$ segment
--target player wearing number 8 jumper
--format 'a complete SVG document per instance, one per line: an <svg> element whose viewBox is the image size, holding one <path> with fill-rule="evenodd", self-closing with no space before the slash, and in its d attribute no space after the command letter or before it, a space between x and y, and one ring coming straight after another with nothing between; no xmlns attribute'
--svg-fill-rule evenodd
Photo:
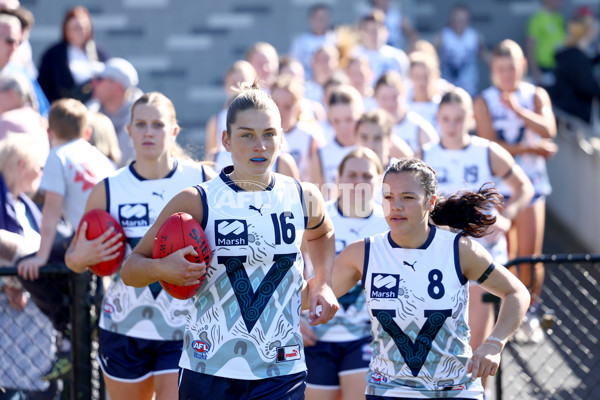
<svg viewBox="0 0 600 400"><path fill-rule="evenodd" d="M493 263L491 255L477 242L466 236L481 237L496 218L489 213L501 199L494 189L483 189L478 192L462 192L444 199L438 199L436 173L420 159L402 159L388 168L383 179L383 205L390 231L351 244L336 257L334 272L334 291L339 297L361 279L364 284L372 328L372 357L367 377L367 399L428 398L483 399L483 391L479 377L496 374L503 345L520 324L529 303L529 294L521 282L502 266ZM498 319L488 339L473 353L469 345L468 310L468 280L478 281L487 290L504 299ZM460 231L456 233L431 225L430 221Z"/></svg>
<svg viewBox="0 0 600 400"><path fill-rule="evenodd" d="M183 191L171 200L123 267L121 274L125 283L141 287L158 278L177 285L196 284L204 274L205 279L189 312L180 367L179 399L209 398L220 399L304 399L306 370L299 324L301 301L309 298L313 324L325 322L332 318L338 307L330 285L335 250L332 224L325 211L323 199L316 187L273 172L272 168L281 148L283 133L279 111L270 96L255 85L242 87L228 110L226 129L222 136L223 146L232 154L233 166L225 167L219 176L211 181ZM184 254L194 254L193 248L183 249L161 259L151 259L152 241L158 228L167 217L176 212L186 212L200 222L213 252L210 265L191 263L184 259ZM306 297L300 297L305 285L300 247L303 237L307 240L309 253L317 276L306 285ZM317 317L316 306L322 305L322 312Z"/></svg>

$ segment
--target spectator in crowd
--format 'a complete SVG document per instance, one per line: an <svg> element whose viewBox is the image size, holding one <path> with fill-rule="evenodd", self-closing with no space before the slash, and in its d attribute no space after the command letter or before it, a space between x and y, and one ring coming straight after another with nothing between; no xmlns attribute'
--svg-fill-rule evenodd
<svg viewBox="0 0 600 400"><path fill-rule="evenodd" d="M301 321L308 373L306 396L306 400L358 400L363 399L366 383L364 377L368 367L372 351L370 344L370 324L363 287L360 282L346 294L338 299L341 306L333 319L327 323L313 327L305 320ZM379 189L383 170L378 156L370 148L358 147L343 158L339 166L337 181L340 187L337 198L325 204L326 209L333 223L335 231L336 254L340 253L344 248L354 241L388 230L382 206L375 201L375 190Z"/></svg>
<svg viewBox="0 0 600 400"><path fill-rule="evenodd" d="M381 10L375 10L362 17L359 22L359 29L360 41L358 46L353 50L353 55L359 55L366 56L369 60L373 74L373 84L386 72L391 70L399 72L402 76L407 77L409 70L409 61L405 52L397 48L387 45L388 31L385 25L385 16Z"/></svg>
<svg viewBox="0 0 600 400"><path fill-rule="evenodd" d="M76 228L84 212L85 203L93 186L99 181L113 172L115 168L108 159L88 142L90 131L87 121L87 111L85 107L80 101L73 99L61 99L53 104L49 117L49 132L52 148L46 162L40 188L45 192L44 205L42 211L41 237L40 248L35 255L20 262L18 267L20 275L26 280L35 280L39 278L39 269L45 265L48 261L60 219L64 216L71 227Z"/></svg>
<svg viewBox="0 0 600 400"><path fill-rule="evenodd" d="M264 90L269 91L271 86L278 74L279 66L279 57L276 49L272 44L265 42L257 42L248 49L246 53L246 59L255 69L259 81L263 86Z"/></svg>
<svg viewBox="0 0 600 400"><path fill-rule="evenodd" d="M139 82L138 74L134 66L128 61L122 58L111 58L106 62L103 70L93 79L93 98L87 105L89 110L103 113L111 119L115 129L121 153L121 160L118 166L121 167L128 164L134 157L134 151L132 141L127 132L127 125L130 119L131 108L134 102L141 96L142 92L137 86Z"/></svg>
<svg viewBox="0 0 600 400"><path fill-rule="evenodd" d="M493 85L483 91L474 104L477 134L482 137L497 142L510 152L532 182L535 193L532 202L515 217L509 237L510 258L519 257L528 257L541 254L543 241L545 222L546 197L550 194L551 188L545 162L559 150L553 140L556 135L556 123L550 99L545 89L524 81L526 62L523 52L517 43L508 39L499 43L493 50L491 66L491 78ZM544 278L544 265L539 264L522 264L518 266L518 276L531 292L532 302L522 330L524 341L540 341L543 337L537 312ZM506 186L499 184L499 191L506 196L510 196L510 192Z"/></svg>
<svg viewBox="0 0 600 400"><path fill-rule="evenodd" d="M394 123L392 131L393 135L398 137L408 144L413 152L417 152L425 143L438 141L438 136L436 131L432 124L415 112L408 108L406 97L406 90L402 76L395 72L391 71L384 74L378 81L375 87L375 98L380 108L386 111L392 116Z"/></svg>
<svg viewBox="0 0 600 400"><path fill-rule="evenodd" d="M226 128L226 117L228 106L235 93L233 88L242 82L253 82L256 78L256 72L254 68L248 61L242 60L237 60L227 69L224 76L223 89L225 96L225 102L224 106L217 114L210 117L206 125L205 154L205 160L210 161L215 161L216 154L220 151L224 149L221 141L222 133Z"/></svg>
<svg viewBox="0 0 600 400"><path fill-rule="evenodd" d="M0 363L2 371L0 375L0 388L8 388L2 398L21 398L45 400L55 399L58 392L57 382L44 382L40 379L51 366L56 350L53 344L56 334L49 320L28 298L24 289L15 278L2 277L0 281L0 326L4 327L0 332ZM44 156L40 151L35 139L24 135L11 135L0 140L0 267L13 266L21 258L38 250L40 239L41 212L28 196L36 192L41 180Z"/></svg>
<svg viewBox="0 0 600 400"><path fill-rule="evenodd" d="M562 4L562 0L541 0L543 7L530 18L527 25L527 41L526 48L527 58L531 75L535 84L544 87L551 87L554 83L554 70L556 66L555 53L556 49L563 44L566 35L564 18L559 11Z"/></svg>
<svg viewBox="0 0 600 400"><path fill-rule="evenodd" d="M32 48L29 39L30 33L33 28L35 21L33 13L24 7L20 6L18 8L12 9L4 8L0 12L15 16L20 20L22 31L22 40L20 45L11 58L11 62L12 62L21 67L26 71L28 77L32 80L38 78L38 71L33 61L32 52Z"/></svg>
<svg viewBox="0 0 600 400"><path fill-rule="evenodd" d="M479 58L489 62L489 53L486 48L483 36L470 25L470 12L466 5L456 4L451 11L448 26L444 27L434 40L441 62L441 71L442 77L454 85L463 88L473 97L477 92L479 79Z"/></svg>
<svg viewBox="0 0 600 400"><path fill-rule="evenodd" d="M105 114L90 111L88 114L88 121L91 131L89 143L95 147L110 160L111 160L115 167L119 164L121 157L121 152L119 148L118 142L115 130L111 120Z"/></svg>
<svg viewBox="0 0 600 400"><path fill-rule="evenodd" d="M49 103L37 80L29 77L25 69L21 66L11 61L14 54L22 39L22 30L20 21L16 16L7 14L0 13L0 73L22 74L30 80L33 90L35 102L34 107L39 111L42 116L46 117L49 109Z"/></svg>
<svg viewBox="0 0 600 400"><path fill-rule="evenodd" d="M588 123L592 122L592 115L599 112L600 86L594 75L593 66L593 61L590 57L590 47L597 35L597 22L595 17L588 7L578 9L568 26L568 34L564 47L559 48L556 52L556 83L550 90L552 101L554 105Z"/></svg>
<svg viewBox="0 0 600 400"><path fill-rule="evenodd" d="M299 61L304 68L305 76L307 80L313 77L312 62L315 51L325 45L331 45L335 46L337 40L335 32L331 28L331 8L325 4L318 3L310 7L308 14L310 30L297 37L293 40L288 54Z"/></svg>
<svg viewBox="0 0 600 400"><path fill-rule="evenodd" d="M152 282L139 289L125 285L117 272L105 294L99 325L100 362L109 396L114 400L133 399L149 399L168 400L177 398L177 380L178 364L183 344L183 331L186 319L186 310L192 306L192 301L175 299L163 290L159 282ZM215 177L211 169L181 157L182 152L175 140L179 132L174 107L170 99L157 92L145 93L133 104L128 130L134 142L136 161L94 186L85 205L86 212L95 209L107 210L122 225L128 245L133 249L170 199L184 189L195 183L200 183ZM112 259L118 254L120 236L112 238L107 234L90 241L86 237L87 225L84 224L68 251L65 260L70 269L78 273L84 272L88 266ZM133 218L147 222L127 224L122 221L131 221L131 214L122 210L142 205L146 214ZM161 195L150 195L157 192Z"/></svg>
<svg viewBox="0 0 600 400"><path fill-rule="evenodd" d="M75 98L85 103L91 98L93 90L92 79L102 68L101 63L107 61L107 55L101 48L97 46L93 38L92 18L88 10L83 6L76 6L67 11L63 19L61 41L51 46L43 53L39 67L39 81L41 86L51 102L61 98Z"/></svg>
<svg viewBox="0 0 600 400"><path fill-rule="evenodd" d="M36 140L36 148L38 148L42 157L41 161L44 163L49 152L50 146L46 127L47 123L41 116L38 111L32 107L33 100L32 90L30 81L23 74L16 74L2 73L0 76L0 140L4 138L10 133L23 133L28 135Z"/></svg>

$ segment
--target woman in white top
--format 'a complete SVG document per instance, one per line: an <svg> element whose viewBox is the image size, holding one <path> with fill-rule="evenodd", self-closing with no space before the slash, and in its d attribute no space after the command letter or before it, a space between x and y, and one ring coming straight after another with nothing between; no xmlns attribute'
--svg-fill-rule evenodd
<svg viewBox="0 0 600 400"><path fill-rule="evenodd" d="M93 77L102 70L102 62L106 61L108 57L101 49L97 47L93 38L93 29L91 16L86 7L76 6L67 11L64 17L62 27L62 40L45 51L42 57L39 70L38 81L50 103L61 98L75 98L84 102L91 98L93 88L91 82Z"/></svg>

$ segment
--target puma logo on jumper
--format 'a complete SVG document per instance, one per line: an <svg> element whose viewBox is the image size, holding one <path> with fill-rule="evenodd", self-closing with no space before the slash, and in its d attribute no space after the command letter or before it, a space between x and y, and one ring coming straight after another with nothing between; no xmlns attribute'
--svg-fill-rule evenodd
<svg viewBox="0 0 600 400"><path fill-rule="evenodd" d="M262 216L262 212L261 210L264 205L264 204L259 207L261 208L256 208L255 206L251 205L249 205L249 209L251 210L255 210L256 211Z"/></svg>
<svg viewBox="0 0 600 400"><path fill-rule="evenodd" d="M414 266L416 263L416 261L411 264L406 261L403 261L403 264L407 266L409 266L414 270L412 271L416 271Z"/></svg>

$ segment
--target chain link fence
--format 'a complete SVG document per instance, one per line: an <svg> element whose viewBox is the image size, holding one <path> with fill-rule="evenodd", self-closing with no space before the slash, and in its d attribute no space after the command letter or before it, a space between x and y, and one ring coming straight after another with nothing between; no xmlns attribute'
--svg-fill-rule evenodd
<svg viewBox="0 0 600 400"><path fill-rule="evenodd" d="M600 292L600 255L544 255L537 257L516 259L509 262L506 267L520 264L541 262L545 266L546 274L537 317L541 320L542 335L533 341L517 341L518 331L513 340L508 342L503 353L500 371L495 380L495 399L500 400L546 399L583 400L600 399L600 326L598 325Z"/></svg>
<svg viewBox="0 0 600 400"><path fill-rule="evenodd" d="M96 358L98 349L97 336L97 324L103 290L102 281L92 273L75 274L68 271L64 264L53 264L40 269L40 278L54 277L56 281L66 283L68 294L65 298L66 307L59 307L63 315L51 315L51 319L68 319L69 325L67 334L70 338L71 348L66 354L66 359L73 365L70 371L64 379L47 381L40 378L50 372L57 359L61 356L60 347L60 334L55 330L49 317L38 308L32 298L28 298L25 307L21 310L13 303L19 297L10 298L11 290L0 290L0 323L2 327L0 334L0 400L16 396L54 399L57 392L62 400L88 399L95 400L105 399L104 388L100 369ZM0 268L0 276L6 286L13 287L17 273L16 268ZM64 310L70 315L64 316Z"/></svg>
<svg viewBox="0 0 600 400"><path fill-rule="evenodd" d="M546 276L538 313L543 331L542 340L526 342L511 340L504 349L501 367L495 381L495 400L524 399L569 399L581 400L600 399L600 328L598 324L600 292L600 255L544 255L536 258L521 258L510 261L507 266L536 262L543 262L546 268ZM30 302L22 312L9 305L5 292L0 291L0 322L2 326L0 341L0 388L42 391L49 390L49 384L38 379L49 369L56 355L56 333L48 319ZM78 275L65 272L64 266L52 265L41 270L43 274L58 274L69 280L70 296L71 340L72 344L71 359L73 367L62 392L61 399L104 399L104 389L99 366L96 361L97 346L96 329L102 291L101 281L89 273ZM16 276L16 268L0 268L0 276Z"/></svg>

